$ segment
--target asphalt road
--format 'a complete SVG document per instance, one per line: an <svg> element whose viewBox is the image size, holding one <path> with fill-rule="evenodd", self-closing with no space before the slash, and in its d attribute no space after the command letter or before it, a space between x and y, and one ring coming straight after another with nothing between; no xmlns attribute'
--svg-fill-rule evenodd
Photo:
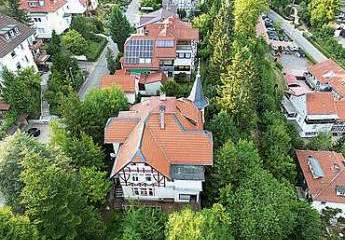
<svg viewBox="0 0 345 240"><path fill-rule="evenodd" d="M88 92L91 90L99 87L101 77L104 75L109 74L109 72L107 68L107 63L106 59L107 49L110 48L115 56L117 55L117 48L116 44L112 41L110 37L107 37L108 41L107 45L94 65L92 69L87 78L82 86L79 91L79 97L83 100Z"/></svg>
<svg viewBox="0 0 345 240"><path fill-rule="evenodd" d="M139 0L132 0L130 4L128 6L126 12L126 16L131 25L132 25L136 26L139 22L139 9L140 5Z"/></svg>
<svg viewBox="0 0 345 240"><path fill-rule="evenodd" d="M323 54L306 39L303 35L301 31L297 29L288 21L283 18L275 12L271 10L268 15L273 21L277 21L281 22L282 27L289 36L292 39L307 53L317 62L319 63L328 60L328 58Z"/></svg>

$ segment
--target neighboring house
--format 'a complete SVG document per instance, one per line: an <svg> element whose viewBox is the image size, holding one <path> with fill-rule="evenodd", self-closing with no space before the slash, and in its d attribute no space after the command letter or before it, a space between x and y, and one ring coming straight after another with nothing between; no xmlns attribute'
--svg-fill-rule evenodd
<svg viewBox="0 0 345 240"><path fill-rule="evenodd" d="M68 0L68 12L72 14L83 14L87 11L92 11L96 9L98 5L98 1L96 0Z"/></svg>
<svg viewBox="0 0 345 240"><path fill-rule="evenodd" d="M168 9L174 9L181 10L185 10L188 15L189 15L195 10L196 6L197 0L162 0L162 4L163 8Z"/></svg>
<svg viewBox="0 0 345 240"><path fill-rule="evenodd" d="M116 86L123 90L130 104L134 104L139 93L144 96L150 96L159 95L161 87L167 79L166 75L161 72L146 74L137 75L127 72L123 68L122 70L118 70L112 75L106 75L102 77L101 81L100 88L105 88L109 87Z"/></svg>
<svg viewBox="0 0 345 240"><path fill-rule="evenodd" d="M35 70L37 70L33 55L30 48L34 40L34 36L35 30L29 27L24 24L17 21L7 16L0 14L0 72L5 67L9 70L13 72L24 68L31 67Z"/></svg>
<svg viewBox="0 0 345 240"><path fill-rule="evenodd" d="M36 29L37 38L42 38L44 39L51 38L53 30L59 35L69 28L71 23L71 15L69 12L69 7L66 0L21 0L21 9L27 12L28 16L31 20L35 29Z"/></svg>
<svg viewBox="0 0 345 240"><path fill-rule="evenodd" d="M134 104L136 100L137 96L139 92L138 81L139 81L137 76L129 73L122 69L123 70L116 70L115 74L111 75L107 75L103 76L101 80L100 87L102 89L116 86L116 87L120 88L124 92L127 99L130 104Z"/></svg>
<svg viewBox="0 0 345 240"><path fill-rule="evenodd" d="M168 18L168 17L177 16L177 15L175 12L167 10L167 9L162 8L158 10L147 14L145 14L140 16L139 24L138 24L137 28L141 29L142 28L146 25L154 23L161 22Z"/></svg>
<svg viewBox="0 0 345 240"><path fill-rule="evenodd" d="M208 103L202 93L201 84L195 84L189 98L162 97L152 97L131 107L129 111L120 112L117 117L110 118L105 128L105 143L113 145L114 152L113 156L114 162L111 177L114 181L115 192L118 197L120 190L124 199L135 199L145 201L152 201L175 202L179 203L188 202L200 204L200 194L202 190L202 184L205 180L205 166L213 165L213 147L212 134L203 128L204 124L203 112Z"/></svg>
<svg viewBox="0 0 345 240"><path fill-rule="evenodd" d="M316 90L330 89L336 99L342 99L345 95L345 70L332 60L328 60L321 63L316 64L308 68L309 73L306 74L306 79L310 86Z"/></svg>
<svg viewBox="0 0 345 240"><path fill-rule="evenodd" d="M302 189L303 188L304 197L312 201L312 206L320 212L326 207L342 209L342 216L345 216L345 160L342 154L331 151L296 150L297 158L304 177Z"/></svg>
<svg viewBox="0 0 345 240"><path fill-rule="evenodd" d="M124 56L121 60L123 68L135 74L156 72L158 71L162 71L169 77L182 73L189 75L191 74L194 67L194 62L197 50L197 44L199 40L199 33L197 29L192 28L191 24L186 22L181 21L178 17L172 16L160 22L145 25L142 30L138 30L138 33L131 35L127 40L124 47Z"/></svg>
<svg viewBox="0 0 345 240"><path fill-rule="evenodd" d="M333 126L339 118L338 114L338 110L332 95L330 92L309 92L304 94L298 95L290 95L284 96L282 103L284 112L288 120L294 123L297 127L298 132L301 137L313 137L317 136L321 132L330 132Z"/></svg>
<svg viewBox="0 0 345 240"><path fill-rule="evenodd" d="M2 119L5 113L7 113L10 109L10 105L5 102L0 100L0 119Z"/></svg>

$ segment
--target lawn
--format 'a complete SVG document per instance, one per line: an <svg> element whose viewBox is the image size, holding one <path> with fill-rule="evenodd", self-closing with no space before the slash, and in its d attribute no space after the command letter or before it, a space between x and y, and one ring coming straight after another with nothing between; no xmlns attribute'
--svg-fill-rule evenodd
<svg viewBox="0 0 345 240"><path fill-rule="evenodd" d="M105 38L97 36L96 38L91 40L87 40L87 47L85 55L86 55L88 61L96 61L100 55L107 43L107 41Z"/></svg>

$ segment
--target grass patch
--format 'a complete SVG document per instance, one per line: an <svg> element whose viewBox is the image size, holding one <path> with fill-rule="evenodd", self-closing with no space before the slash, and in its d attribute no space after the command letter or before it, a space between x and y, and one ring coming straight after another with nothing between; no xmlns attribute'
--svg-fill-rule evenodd
<svg viewBox="0 0 345 240"><path fill-rule="evenodd" d="M91 40L87 40L87 47L86 52L85 54L89 62L90 61L96 61L102 52L105 47L107 43L107 41L105 38L97 36L96 38Z"/></svg>

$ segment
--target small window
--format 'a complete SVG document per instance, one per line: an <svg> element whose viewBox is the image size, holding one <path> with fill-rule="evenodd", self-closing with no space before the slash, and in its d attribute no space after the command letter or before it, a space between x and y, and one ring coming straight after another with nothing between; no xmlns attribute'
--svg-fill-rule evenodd
<svg viewBox="0 0 345 240"><path fill-rule="evenodd" d="M139 189L137 188L133 188L133 194L135 195L139 195Z"/></svg>
<svg viewBox="0 0 345 240"><path fill-rule="evenodd" d="M11 54L11 55L13 59L16 55L15 51L12 51Z"/></svg>
<svg viewBox="0 0 345 240"><path fill-rule="evenodd" d="M133 174L132 177L132 181L138 181L138 175L137 174Z"/></svg>
<svg viewBox="0 0 345 240"><path fill-rule="evenodd" d="M145 188L140 188L140 195L143 196L147 196L147 189Z"/></svg>
<svg viewBox="0 0 345 240"><path fill-rule="evenodd" d="M16 64L17 71L18 70L22 69L21 68L21 66L19 62Z"/></svg>
<svg viewBox="0 0 345 240"><path fill-rule="evenodd" d="M150 174L146 174L145 179L146 181L151 182L152 180L152 178Z"/></svg>
<svg viewBox="0 0 345 240"><path fill-rule="evenodd" d="M27 62L29 62L29 60L27 56L25 56L26 63Z"/></svg>
<svg viewBox="0 0 345 240"><path fill-rule="evenodd" d="M326 205L326 202L322 201L321 203L322 205Z"/></svg>
<svg viewBox="0 0 345 240"><path fill-rule="evenodd" d="M149 188L148 191L148 195L150 196L154 196L154 192L152 188Z"/></svg>
<svg viewBox="0 0 345 240"><path fill-rule="evenodd" d="M23 51L24 49L24 47L22 43L21 42L20 46Z"/></svg>
<svg viewBox="0 0 345 240"><path fill-rule="evenodd" d="M188 194L179 194L179 200L188 201L190 200L190 195Z"/></svg>

